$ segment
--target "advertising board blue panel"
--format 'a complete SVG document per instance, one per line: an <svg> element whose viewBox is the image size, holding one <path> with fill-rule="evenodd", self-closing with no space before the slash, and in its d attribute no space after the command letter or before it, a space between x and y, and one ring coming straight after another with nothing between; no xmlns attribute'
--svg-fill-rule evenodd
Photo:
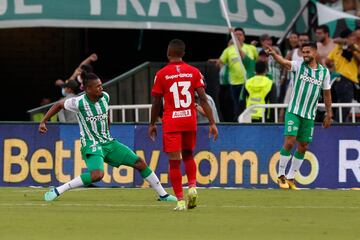
<svg viewBox="0 0 360 240"><path fill-rule="evenodd" d="M210 187L274 188L276 188L277 166L279 158L279 150L283 143L283 125L219 125L219 138L216 142L208 138L208 126L198 126L197 144L194 154L198 167L197 181L199 186ZM45 135L41 135L37 132L38 124L8 124L2 123L0 127L0 186L56 186L68 181L86 170L86 166L80 155L79 127L74 124L48 124L48 131ZM324 129L319 125L315 126L314 140L310 145L300 172L296 178L302 188L341 188L360 187L360 126L354 125L335 125L328 129ZM111 126L112 136L132 149L154 169L164 186L170 186L168 175L168 157L162 150L162 135L161 126L158 126L158 135L155 142L151 141L147 136L147 125L131 125L115 124ZM109 187L117 186L126 187L147 187L139 173L128 167L113 168L106 165L105 170L105 176L102 181L95 184L96 186ZM187 181L184 171L183 181L185 186Z"/></svg>

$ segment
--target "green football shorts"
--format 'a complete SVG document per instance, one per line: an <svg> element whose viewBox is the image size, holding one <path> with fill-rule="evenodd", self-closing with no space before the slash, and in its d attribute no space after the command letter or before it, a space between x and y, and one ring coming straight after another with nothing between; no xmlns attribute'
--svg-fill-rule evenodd
<svg viewBox="0 0 360 240"><path fill-rule="evenodd" d="M288 112L286 112L285 118L285 122L284 135L287 136L296 136L296 139L300 142L312 142L313 137L314 125L314 120L306 119L292 113Z"/></svg>
<svg viewBox="0 0 360 240"><path fill-rule="evenodd" d="M139 158L130 148L116 140L114 140L106 143L102 143L92 147L86 147L86 146L81 149L82 157L85 162L89 171L96 170L104 170L104 162L108 163L111 166L115 167L119 167L120 165L124 165L128 166L133 167L135 163Z"/></svg>

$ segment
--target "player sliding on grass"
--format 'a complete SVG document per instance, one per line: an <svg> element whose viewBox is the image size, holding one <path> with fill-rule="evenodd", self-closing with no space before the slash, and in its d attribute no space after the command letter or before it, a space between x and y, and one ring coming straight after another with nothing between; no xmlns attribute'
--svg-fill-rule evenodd
<svg viewBox="0 0 360 240"><path fill-rule="evenodd" d="M80 96L60 101L56 103L51 107L42 120L39 126L39 132L43 134L47 131L45 123L54 115L62 109L76 112L80 128L81 140L81 151L82 157L86 164L88 172L84 173L70 181L45 193L45 200L50 202L66 191L75 188L88 185L94 182L100 181L104 175L104 162L114 167L118 167L122 165L130 166L138 170L142 176L158 194L161 201L177 201L176 197L170 195L165 191L156 175L147 165L145 161L138 156L129 148L110 136L108 112L109 108L109 95L105 92L103 92L102 83L97 75L83 71L81 75L83 82L85 93Z"/></svg>
<svg viewBox="0 0 360 240"><path fill-rule="evenodd" d="M267 53L272 56L279 63L288 70L295 72L296 76L294 82L291 98L287 108L285 119L285 126L284 133L285 137L283 146L280 151L280 157L278 179L279 188L297 190L295 182L295 176L303 162L304 156L309 144L313 140L314 121L316 113L318 101L321 93L321 89L323 89L324 99L326 110L326 115L323 121L323 127L326 128L330 127L332 116L333 116L331 107L330 74L328 69L316 61L317 49L316 43L312 42L307 42L302 45L303 62L289 61L283 58L279 55L270 47L267 48ZM285 178L285 170L288 162L291 158L291 152L297 140L297 150L292 158L290 170Z"/></svg>
<svg viewBox="0 0 360 240"><path fill-rule="evenodd" d="M185 51L185 45L183 41L178 39L174 39L168 44L167 55L169 62L166 66L157 72L152 90L153 102L152 101L151 120L148 132L151 139L155 140L157 133L155 122L158 117L163 97L164 99L164 109L162 121L163 125L163 150L168 154L169 160L169 172L170 178L174 192L178 200L177 205L174 210L181 211L186 209L186 203L183 195L181 167L181 159L184 163L189 187L187 208L194 208L197 204L196 177L196 164L194 160L193 152L196 143L197 113L195 106L195 90L198 94L201 107L203 108L209 120L210 128L210 134L214 134L214 141L218 136L218 131L216 126L211 108L208 103L204 88L205 86L202 75L198 69L182 61Z"/></svg>

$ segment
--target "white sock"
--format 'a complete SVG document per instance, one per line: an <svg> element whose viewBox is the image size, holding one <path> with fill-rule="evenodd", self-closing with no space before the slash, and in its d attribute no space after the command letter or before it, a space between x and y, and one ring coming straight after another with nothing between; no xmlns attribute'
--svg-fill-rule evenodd
<svg viewBox="0 0 360 240"><path fill-rule="evenodd" d="M167 193L162 186L158 178L154 172L152 172L149 176L145 178L145 179L158 194L159 196L163 196L167 194Z"/></svg>
<svg viewBox="0 0 360 240"><path fill-rule="evenodd" d="M79 187L84 186L84 184L80 176L77 177L66 183L56 188L56 190L57 190L59 194L61 194L66 191L71 189Z"/></svg>
<svg viewBox="0 0 360 240"><path fill-rule="evenodd" d="M291 155L287 156L283 155L280 155L280 157L278 169L278 176L282 176L283 174L285 177L285 173L286 167L288 163L291 158Z"/></svg>
<svg viewBox="0 0 360 240"><path fill-rule="evenodd" d="M294 179L296 174L299 170L304 160L302 159L298 159L294 156L292 159L291 166L289 172L287 176L287 179Z"/></svg>

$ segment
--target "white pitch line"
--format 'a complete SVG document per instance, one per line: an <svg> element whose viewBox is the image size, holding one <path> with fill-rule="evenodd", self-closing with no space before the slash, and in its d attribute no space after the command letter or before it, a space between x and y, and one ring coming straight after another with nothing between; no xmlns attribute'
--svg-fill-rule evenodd
<svg viewBox="0 0 360 240"><path fill-rule="evenodd" d="M55 202L57 203L52 202L54 203L0 203L0 206L56 206L65 206L88 207L167 207L169 206L161 205L154 205L148 204L150 205L138 204L98 204L70 203L61 203Z"/></svg>
<svg viewBox="0 0 360 240"><path fill-rule="evenodd" d="M158 205L151 204L147 205L143 204L96 204L88 203L90 204L82 203L64 203L54 202L53 204L47 203L0 203L0 206L10 206L8 207L15 206L40 206L42 207L51 206L82 207L131 207L135 208L140 207L156 208L165 207L169 207L169 205L161 205L161 203ZM225 205L221 206L211 205L200 205L199 208L230 208L253 209L360 209L360 206L271 206L249 205Z"/></svg>
<svg viewBox="0 0 360 240"><path fill-rule="evenodd" d="M85 191L100 190L104 190L119 189L123 189L121 188L77 188L75 189L71 189L71 191ZM49 190L50 188L46 188L41 189L34 189L18 190L13 191L15 192L27 193L30 192L45 192Z"/></svg>
<svg viewBox="0 0 360 240"><path fill-rule="evenodd" d="M128 188L124 187L114 188L103 187L85 188L81 187L81 188L72 189L71 191L81 191L112 190L122 190L122 189L138 191L141 190L151 189L150 187L146 188ZM37 192L44 192L48 191L49 187L43 188L45 187L30 187L30 189L22 189L20 190L13 187L0 187L0 193L3 189L4 190L8 191L9 189L11 190L15 190L12 192L18 192L25 193L32 192L36 193ZM280 190L278 189L269 188L263 189L253 189L247 188L227 187L210 187L206 188L202 187L197 187L200 189L217 189L232 190L236 191L237 190ZM301 190L335 190L333 191L340 190L360 190L360 188L340 188L336 189L320 188L311 189L307 188L301 188Z"/></svg>
<svg viewBox="0 0 360 240"><path fill-rule="evenodd" d="M252 208L271 209L360 209L360 206L254 206L248 205L250 206L244 205L227 205L223 206L219 206L219 207L224 208Z"/></svg>

